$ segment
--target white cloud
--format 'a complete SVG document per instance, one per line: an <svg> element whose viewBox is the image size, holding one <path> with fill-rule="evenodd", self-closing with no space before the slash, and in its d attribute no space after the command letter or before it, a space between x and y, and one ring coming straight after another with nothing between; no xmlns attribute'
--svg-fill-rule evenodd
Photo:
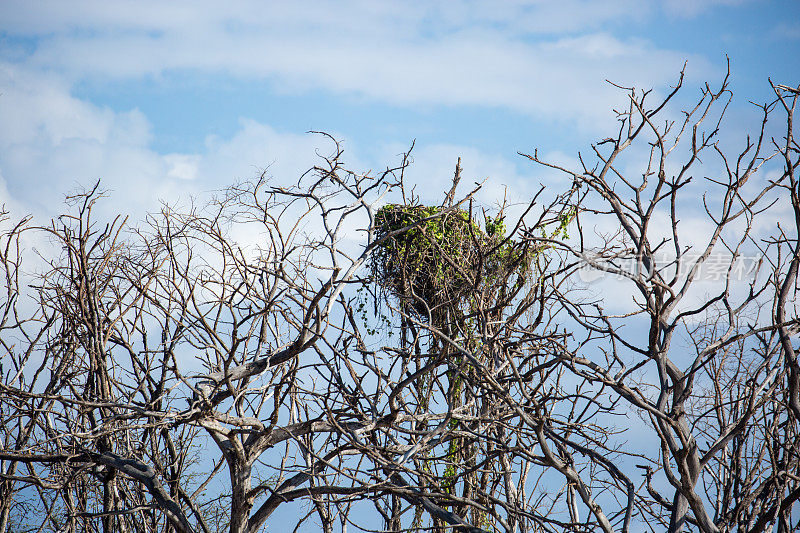
<svg viewBox="0 0 800 533"><path fill-rule="evenodd" d="M181 3L146 7L138 3L106 4L87 2L67 6L60 2L29 4L3 3L0 7L0 29L14 35L39 37L25 63L58 72L76 80L87 76L137 78L179 70L271 79L278 90L296 92L312 88L402 105L472 105L502 107L541 117L582 121L583 126L607 119L609 107L620 99L619 91L605 84L605 79L651 87L671 82L688 56L695 70L709 76L710 66L701 58L678 51L660 49L645 40L620 39L596 30L604 23L637 22L653 9L628 0L603 4L574 0L563 2L508 2L492 5L464 0L456 3L441 2L412 6L406 3L322 2L300 8L286 4L209 4Z"/></svg>
<svg viewBox="0 0 800 533"><path fill-rule="evenodd" d="M516 155L511 158L501 154L488 153L474 147L449 144L433 144L416 147L412 153L412 164L405 172L407 195L414 194L421 203L432 205L440 204L451 187L456 164L460 157L462 170L457 196L462 197L480 185L480 191L474 196L479 207L497 208L505 200L510 204L527 204L542 184L554 185L551 192L559 192L566 184L557 175L544 171L542 167L537 167ZM379 151L379 159L387 163L398 159L398 155L409 148L399 144L390 144ZM395 198L389 201L399 201Z"/></svg>
<svg viewBox="0 0 800 533"><path fill-rule="evenodd" d="M174 202L220 189L233 182L252 178L265 171L283 186L297 181L302 173L318 162L317 150L325 155L332 147L319 136L279 133L269 126L245 119L240 120L240 129L230 138L209 137L201 153L180 153L160 154L151 147L152 136L150 123L138 109L120 113L71 96L67 85L56 75L31 72L12 65L0 63L0 149L0 204L6 204L16 217L32 213L42 222L63 212L65 195L92 186L99 178L102 190L108 190L108 199L98 205L98 215L132 214L135 220L147 212L158 209L160 200ZM348 161L356 165L355 157L348 152Z"/></svg>
<svg viewBox="0 0 800 533"><path fill-rule="evenodd" d="M162 157L169 168L166 176L184 180L193 180L197 177L198 169L199 157L195 155L177 154L168 154Z"/></svg>
<svg viewBox="0 0 800 533"><path fill-rule="evenodd" d="M544 0L491 2L468 0L438 0L415 4L397 1L371 2L360 0L345 2L326 0L299 3L244 1L221 3L209 0L172 2L166 4L152 0L138 1L120 1L110 4L93 0L64 3L57 0L45 0L32 4L23 0L7 0L2 7L3 28L13 33L47 34L76 30L92 30L96 32L181 32L221 27L240 33L258 33L265 29L302 30L338 30L373 36L401 34L405 28L424 25L434 35L470 27L490 27L526 33L560 33L595 28L608 21L638 19L653 11L653 3L634 0L612 0L600 4L592 0L566 0L556 3Z"/></svg>
<svg viewBox="0 0 800 533"><path fill-rule="evenodd" d="M743 4L753 0L664 0L663 7L666 13L673 16L684 18L692 18L718 7L730 7Z"/></svg>
<svg viewBox="0 0 800 533"><path fill-rule="evenodd" d="M780 39L795 40L800 39L800 22L784 22L777 25L772 32L773 37Z"/></svg>
<svg viewBox="0 0 800 533"><path fill-rule="evenodd" d="M262 173L285 186L297 181L301 174L319 162L315 152L319 149L323 155L330 151L330 146L319 136L307 134L281 133L269 126L250 119L239 119L240 128L230 139L210 135L205 141L205 150L199 163L199 176L208 184L224 184L239 180L250 179Z"/></svg>
<svg viewBox="0 0 800 533"><path fill-rule="evenodd" d="M34 213L49 214L59 209L66 193L101 179L105 187L119 189L131 206L143 203L156 189L149 182L162 172L163 162L159 156L145 149L151 138L150 127L146 118L137 110L121 113L98 107L70 96L66 85L57 77L32 72L5 64L0 64L0 122L5 126L0 129L0 170L5 178L9 195L14 196L19 205Z"/></svg>

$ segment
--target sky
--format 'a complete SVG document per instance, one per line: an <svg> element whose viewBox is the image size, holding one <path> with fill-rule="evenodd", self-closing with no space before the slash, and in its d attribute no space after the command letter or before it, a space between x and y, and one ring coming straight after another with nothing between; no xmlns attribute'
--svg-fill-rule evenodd
<svg viewBox="0 0 800 533"><path fill-rule="evenodd" d="M101 179L109 211L143 213L165 202L214 191L267 170L278 183L289 184L315 163L315 150L330 147L310 130L329 132L344 142L346 163L356 171L379 170L395 163L414 141L414 166L409 176L433 202L440 197L460 155L467 180L487 179L493 191L509 186L521 195L548 178L516 154L537 149L555 160L570 159L615 130L613 110L626 96L605 80L665 92L687 63L687 94L696 95L705 81L720 82L729 56L734 94L729 120L747 122L757 115L749 101L766 102L772 95L767 79L793 86L800 80L800 2L759 0L565 1L291 2L20 1L0 0L0 202L13 211L46 218L60 212L64 195Z"/></svg>

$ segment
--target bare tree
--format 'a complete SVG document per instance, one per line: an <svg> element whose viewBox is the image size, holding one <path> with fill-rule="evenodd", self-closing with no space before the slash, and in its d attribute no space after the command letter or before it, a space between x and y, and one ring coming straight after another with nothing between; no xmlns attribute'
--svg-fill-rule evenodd
<svg viewBox="0 0 800 533"><path fill-rule="evenodd" d="M797 168L800 163L792 122L798 92L772 85L778 100L761 107L761 126L735 155L727 155L720 146L721 124L730 96L727 76L718 89L704 88L697 104L686 111L681 120L656 120L682 86L682 78L670 94L651 108L645 104L649 93L630 90L630 110L620 114L620 132L593 147L596 163L573 171L558 166L598 201L583 201L581 217L610 218L615 231L597 249L561 244L571 256L585 258L595 268L622 276L631 287L635 303L631 313L613 316L596 303L563 299L564 306L580 326L582 347L595 344L604 358L582 356L574 347L563 360L578 375L609 388L633 410L640 413L658 438L659 451L642 455L647 491L654 503L643 509L674 532L685 529L687 522L699 531L759 531L776 522L780 532L798 527L790 519L798 496L796 380L796 350L790 338L797 325L798 202ZM715 168L715 177L706 177L700 206L709 228L705 232L681 222L691 191L690 181ZM647 166L636 178L626 173L618 160L637 141L648 143ZM718 281L699 302L690 293L712 267L717 269ZM791 206L791 215L773 226L777 234L758 233L758 220L784 211ZM755 253L760 257L749 283L738 278L742 255ZM786 125L781 139L770 137L767 128L774 114L782 114ZM760 171L773 159L784 167L768 178ZM649 332L642 336L628 327L639 316ZM637 268L630 270L621 264L632 258ZM667 483L655 486L655 475L665 476ZM587 225L578 224L582 237ZM534 154L531 160L547 165Z"/></svg>
<svg viewBox="0 0 800 533"><path fill-rule="evenodd" d="M0 531L261 531L290 508L295 530L576 531L789 531L798 527L800 378L796 348L800 153L793 131L797 89L773 84L776 100L761 107L760 127L739 150L727 150L721 122L731 96L727 76L717 90L705 85L697 101L679 114L683 76L668 95L651 105L652 93L620 87L629 100L616 135L599 142L576 170L551 164L533 152L528 159L572 177L566 191L539 190L527 205L487 209L475 200L480 184L460 195L461 162L441 203L423 206L403 182L409 157L378 175L349 172L340 145L328 137L334 151L290 188L263 177L227 188L205 204L164 208L141 224L96 221L92 211L103 196L98 186L69 198L69 211L44 228L3 215L0 256L6 287L2 297L0 415ZM27 268L25 242L46 235L56 254L41 253L45 266ZM586 272L616 277L613 296L602 295L607 285L586 283ZM748 257L759 258L745 279L740 264Z"/></svg>

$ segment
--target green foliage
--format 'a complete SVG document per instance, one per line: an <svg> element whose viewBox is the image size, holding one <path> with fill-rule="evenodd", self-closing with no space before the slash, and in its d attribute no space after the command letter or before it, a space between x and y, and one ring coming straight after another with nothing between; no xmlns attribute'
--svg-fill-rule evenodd
<svg viewBox="0 0 800 533"><path fill-rule="evenodd" d="M561 215L559 217L559 225L550 238L557 238L563 240L569 239L568 228L569 224L573 221L577 214L577 208L573 207Z"/></svg>
<svg viewBox="0 0 800 533"><path fill-rule="evenodd" d="M502 215L499 215L495 218L487 217L485 225L486 229L486 234L491 237L496 237L502 239L505 235L506 230L504 218Z"/></svg>

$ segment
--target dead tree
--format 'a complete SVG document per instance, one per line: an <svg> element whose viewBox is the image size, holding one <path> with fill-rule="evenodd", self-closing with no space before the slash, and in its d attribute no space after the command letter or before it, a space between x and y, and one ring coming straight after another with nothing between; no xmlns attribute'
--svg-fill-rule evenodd
<svg viewBox="0 0 800 533"><path fill-rule="evenodd" d="M764 531L767 527L786 532L797 528L798 471L797 344L791 337L797 332L798 198L797 170L800 160L792 122L798 91L773 85L777 99L761 107L760 129L742 139L741 149L726 152L721 122L731 96L727 76L716 90L706 84L697 102L678 119L668 111L683 83L683 76L665 99L649 104L650 93L630 89L630 107L619 114L620 132L593 147L592 162L582 158L582 167L573 170L548 164L535 153L529 159L566 172L586 194L578 219L578 242L557 244L567 255L599 271L618 276L630 303L625 311L607 312L607 301L578 301L567 296L561 299L575 326L570 345L559 355L574 374L606 390L618 405L617 412L637 413L653 441L649 448L636 449L645 484L638 489L642 519L670 531ZM647 166L631 173L623 157L637 147ZM601 234L596 228L604 224L613 231Z"/></svg>

